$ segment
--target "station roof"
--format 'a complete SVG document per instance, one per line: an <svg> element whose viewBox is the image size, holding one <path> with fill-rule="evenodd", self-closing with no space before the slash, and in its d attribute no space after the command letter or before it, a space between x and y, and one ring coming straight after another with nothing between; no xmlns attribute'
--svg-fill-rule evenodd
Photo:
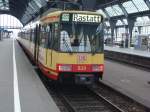
<svg viewBox="0 0 150 112"><path fill-rule="evenodd" d="M122 18L126 18L130 16L137 16L137 12L140 15L149 15L150 13L150 0L0 0L0 14L10 14L18 18L24 25L34 18L36 17L47 9L52 8L56 6L58 2L71 2L76 3L83 6L84 7L89 7L94 9L92 10L97 10L105 15L107 19L111 18L115 19ZM91 5L92 3L93 5L93 6Z"/></svg>
<svg viewBox="0 0 150 112"><path fill-rule="evenodd" d="M99 6L100 10L98 11L104 12L108 14L107 16L111 17L124 15L127 16L134 13L138 13L142 12L149 11L150 7L150 0L128 0L124 1L126 0L122 1L120 0L119 2L119 0L115 2L115 5L114 3L110 4L101 5Z"/></svg>

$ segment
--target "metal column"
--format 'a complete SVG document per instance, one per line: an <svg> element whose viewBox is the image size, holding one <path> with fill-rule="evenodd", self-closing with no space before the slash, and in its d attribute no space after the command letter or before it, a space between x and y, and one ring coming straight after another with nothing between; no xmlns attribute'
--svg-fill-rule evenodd
<svg viewBox="0 0 150 112"><path fill-rule="evenodd" d="M114 41L114 33L116 25L117 20L110 20L109 23L110 21L111 33L111 44L113 45L114 44L113 39Z"/></svg>
<svg viewBox="0 0 150 112"><path fill-rule="evenodd" d="M131 46L132 40L132 33L134 26L134 24L136 20L136 18L130 18L132 17L128 18L130 17L127 18L128 23L129 33L129 39L130 37L129 42L129 48Z"/></svg>

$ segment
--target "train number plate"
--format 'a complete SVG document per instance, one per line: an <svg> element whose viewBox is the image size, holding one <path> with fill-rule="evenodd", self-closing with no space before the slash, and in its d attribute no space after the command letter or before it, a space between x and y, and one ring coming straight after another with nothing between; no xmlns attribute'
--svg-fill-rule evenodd
<svg viewBox="0 0 150 112"><path fill-rule="evenodd" d="M78 66L77 69L79 71L86 71L87 67L86 69L86 66Z"/></svg>

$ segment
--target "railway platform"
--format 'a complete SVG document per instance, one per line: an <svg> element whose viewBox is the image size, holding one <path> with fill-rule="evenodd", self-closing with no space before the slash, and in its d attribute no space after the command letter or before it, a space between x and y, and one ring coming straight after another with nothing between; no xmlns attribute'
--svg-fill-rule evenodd
<svg viewBox="0 0 150 112"><path fill-rule="evenodd" d="M13 39L5 39L2 41L0 41L0 89L0 112L60 112L58 108L44 86L39 78L35 72L32 65L29 62L25 55L16 41L14 41L14 45L15 51L13 48ZM15 58L12 57L15 56Z"/></svg>
<svg viewBox="0 0 150 112"><path fill-rule="evenodd" d="M150 52L146 51L135 50L133 49L123 48L115 47L105 46L105 71L103 81L106 84L110 86L112 86L112 88L116 88L116 89L137 101L150 108L150 71L148 70L150 67ZM144 67L149 68L147 69L138 68L138 65ZM128 64L123 64L118 62L122 61ZM131 64L132 64L132 66L128 65ZM117 60L117 62L115 61L113 60ZM112 59L110 60L107 59ZM134 65L136 66L133 66Z"/></svg>
<svg viewBox="0 0 150 112"><path fill-rule="evenodd" d="M108 51L112 51L121 53L126 54L134 55L137 56L135 55L147 58L150 58L150 51L134 50L136 49L132 48L121 48L117 47L113 46L115 47L109 46L105 46L105 50Z"/></svg>
<svg viewBox="0 0 150 112"><path fill-rule="evenodd" d="M127 63L140 66L150 69L150 52L148 51L135 50L130 48L131 49L127 48L123 48L115 47L105 46L105 57L111 59L124 62Z"/></svg>
<svg viewBox="0 0 150 112"><path fill-rule="evenodd" d="M117 62L111 60L105 59L105 69L102 82L107 85L124 94L138 102L150 108L150 83L149 85L150 77L150 71L143 70L138 68L133 67L135 66L129 66L131 65L124 64Z"/></svg>

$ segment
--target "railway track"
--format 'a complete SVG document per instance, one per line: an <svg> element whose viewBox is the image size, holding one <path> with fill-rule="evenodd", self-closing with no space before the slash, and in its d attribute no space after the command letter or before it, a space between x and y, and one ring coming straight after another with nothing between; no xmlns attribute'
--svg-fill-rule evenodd
<svg viewBox="0 0 150 112"><path fill-rule="evenodd" d="M90 89L86 86L68 85L62 85L51 82L41 75L40 74L42 73L39 73L39 75L42 81L49 92L50 94L53 98L59 108L60 108L61 112L125 112L107 100L102 96ZM40 72L39 70L38 72Z"/></svg>
<svg viewBox="0 0 150 112"><path fill-rule="evenodd" d="M96 87L94 87L93 91L95 91L102 95L103 97L114 104L121 109L125 111L123 112L150 112L150 109L132 99L116 90L115 89L110 87L111 86L106 85L101 82L100 82L98 83L97 83Z"/></svg>
<svg viewBox="0 0 150 112"><path fill-rule="evenodd" d="M85 86L69 85L62 85L50 82L47 79L45 80L42 75L39 75L45 86L53 98L57 105L60 109L61 112L149 112L149 110L145 107L141 105L133 100L116 91L111 88L100 83L97 84L94 88Z"/></svg>
<svg viewBox="0 0 150 112"><path fill-rule="evenodd" d="M104 98L104 97L97 93L84 86L66 86L68 85L64 86L65 85L61 86L59 84L59 86L54 88L53 90L55 89L56 94L60 97L61 101L62 101L69 111L70 112L125 112L119 108Z"/></svg>

